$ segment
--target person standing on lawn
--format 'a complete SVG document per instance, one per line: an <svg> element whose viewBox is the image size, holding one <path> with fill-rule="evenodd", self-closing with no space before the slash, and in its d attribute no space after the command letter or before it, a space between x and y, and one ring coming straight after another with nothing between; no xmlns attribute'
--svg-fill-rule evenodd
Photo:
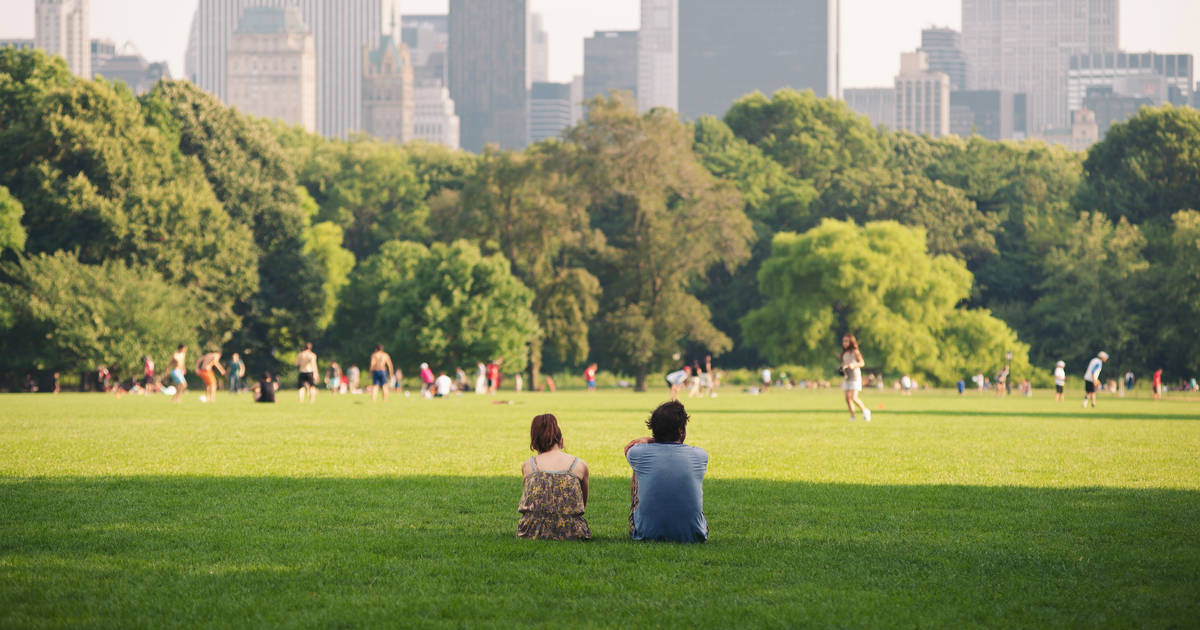
<svg viewBox="0 0 1200 630"><path fill-rule="evenodd" d="M315 398L317 391L317 376L319 372L317 357L313 351L312 343L308 342L298 355L296 363L298 370L298 392L300 403L304 402L307 394L308 402L315 403Z"/></svg>
<svg viewBox="0 0 1200 630"><path fill-rule="evenodd" d="M1102 387L1100 379L1100 374L1104 363L1108 360L1109 356L1106 352L1102 351L1089 362L1084 376L1085 390L1085 395L1082 405L1085 409L1088 407L1089 402L1094 409L1096 405L1096 394L1097 388Z"/></svg>
<svg viewBox="0 0 1200 630"><path fill-rule="evenodd" d="M228 373L228 383L229 391L236 394L242 390L244 386L244 379L246 368L240 357L239 353L233 352L231 356Z"/></svg>
<svg viewBox="0 0 1200 630"><path fill-rule="evenodd" d="M376 401L378 393L382 392L383 401L386 402L388 395L388 391L387 384L389 377L395 370L392 360L389 354L385 352L382 344L378 344L370 357L370 369L372 377L371 398L373 403Z"/></svg>
<svg viewBox="0 0 1200 630"><path fill-rule="evenodd" d="M861 369L865 364L856 339L854 335L846 334L842 339L840 356L842 373L844 377L842 388L844 392L844 397L850 413L849 421L857 420L855 411L856 407L861 410L864 420L870 423L871 417L871 412L860 399L860 394L862 387Z"/></svg>
<svg viewBox="0 0 1200 630"><path fill-rule="evenodd" d="M215 400L215 394L217 387L217 380L213 373L214 368L224 376L227 374L220 362L221 354L218 350L202 355L199 359L196 366L196 372L200 377L205 386L205 397L201 402L211 402Z"/></svg>
<svg viewBox="0 0 1200 630"><path fill-rule="evenodd" d="M1066 376L1065 371L1065 362L1060 360L1056 364L1053 374L1056 392L1055 397L1056 402L1062 402L1064 399L1064 392Z"/></svg>
<svg viewBox="0 0 1200 630"><path fill-rule="evenodd" d="M172 398L172 402L179 402L183 393L187 388L187 384L185 376L187 346L184 344L180 344L168 363L168 372L170 381L175 389L175 393Z"/></svg>
<svg viewBox="0 0 1200 630"><path fill-rule="evenodd" d="M531 439L530 448L537 453L522 464L523 489L518 509L521 514L515 536L523 538L558 540L589 540L592 534L584 515L588 499L589 483L589 469L584 461L563 451L564 442L556 417L551 414L542 414L533 418L530 431Z"/></svg>
<svg viewBox="0 0 1200 630"><path fill-rule="evenodd" d="M630 533L631 540L651 540L689 543L706 541L710 535L703 507L703 479L707 470L708 454L702 449L684 444L689 417L682 403L671 400L655 409L646 424L653 436L635 439L625 446L625 456L632 469L631 486Z"/></svg>

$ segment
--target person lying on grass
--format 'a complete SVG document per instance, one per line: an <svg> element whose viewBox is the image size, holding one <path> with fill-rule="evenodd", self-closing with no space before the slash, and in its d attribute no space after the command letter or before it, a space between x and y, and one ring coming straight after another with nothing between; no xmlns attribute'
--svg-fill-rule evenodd
<svg viewBox="0 0 1200 630"><path fill-rule="evenodd" d="M653 436L634 439L625 448L625 456L633 471L631 483L630 536L632 540L652 540L682 542L705 542L708 538L708 528L703 509L703 493L702 484L708 461L708 454L702 449L684 444L689 417L682 403L671 400L654 410L646 424Z"/></svg>
<svg viewBox="0 0 1200 630"><path fill-rule="evenodd" d="M516 537L555 540L590 540L591 533L584 515L588 498L589 482L589 469L584 461L563 451L563 435L553 414L542 414L533 418L530 431L531 439L530 448L537 453L522 464L523 490L519 505L520 518L516 530Z"/></svg>

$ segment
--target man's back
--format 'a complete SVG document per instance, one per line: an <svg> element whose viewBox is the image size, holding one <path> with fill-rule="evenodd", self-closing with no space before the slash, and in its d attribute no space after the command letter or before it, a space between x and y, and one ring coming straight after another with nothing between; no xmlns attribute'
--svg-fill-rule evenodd
<svg viewBox="0 0 1200 630"><path fill-rule="evenodd" d="M316 356L314 352L306 349L300 352L297 358L297 366L300 372L312 373L316 373Z"/></svg>
<svg viewBox="0 0 1200 630"><path fill-rule="evenodd" d="M702 542L708 539L708 527L703 511L703 497L702 482L707 468L708 454L702 449L680 443L647 443L632 446L625 455L636 477L638 504L633 516L631 536L634 540L661 540L681 542Z"/></svg>

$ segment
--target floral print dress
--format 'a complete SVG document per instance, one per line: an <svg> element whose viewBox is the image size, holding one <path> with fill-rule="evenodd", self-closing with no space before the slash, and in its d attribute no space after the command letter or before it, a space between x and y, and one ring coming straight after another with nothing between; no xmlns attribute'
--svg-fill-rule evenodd
<svg viewBox="0 0 1200 630"><path fill-rule="evenodd" d="M516 531L516 537L555 540L589 540L592 534L584 516L584 506L581 480L572 473L579 460L575 458L566 471L547 471L538 469L535 458L530 458L530 473L523 478L523 490L518 509L521 514Z"/></svg>

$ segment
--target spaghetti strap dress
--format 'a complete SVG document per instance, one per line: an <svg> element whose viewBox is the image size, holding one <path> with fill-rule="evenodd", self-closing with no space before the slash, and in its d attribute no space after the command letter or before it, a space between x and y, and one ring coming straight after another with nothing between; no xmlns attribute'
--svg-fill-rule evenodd
<svg viewBox="0 0 1200 630"><path fill-rule="evenodd" d="M516 537L553 540L591 540L591 532L584 515L584 506L581 480L572 472L579 460L575 458L566 471L547 471L537 469L536 458L530 457L530 473L523 478L523 490L518 509L521 515L516 530Z"/></svg>

